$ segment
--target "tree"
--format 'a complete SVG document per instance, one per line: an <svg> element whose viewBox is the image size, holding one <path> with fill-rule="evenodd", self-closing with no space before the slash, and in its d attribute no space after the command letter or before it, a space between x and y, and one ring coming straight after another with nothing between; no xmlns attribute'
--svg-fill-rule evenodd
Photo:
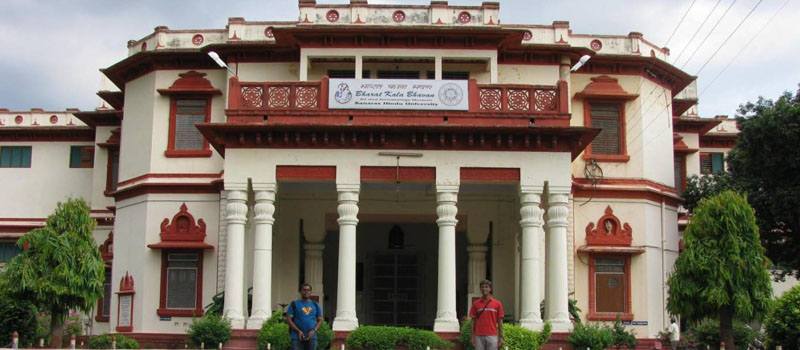
<svg viewBox="0 0 800 350"><path fill-rule="evenodd" d="M730 173L726 172L699 176L693 175L687 179L687 184L686 189L682 194L684 200L683 205L691 214L702 199L712 197L721 193L727 190L737 190L737 185Z"/></svg>
<svg viewBox="0 0 800 350"><path fill-rule="evenodd" d="M58 203L55 212L48 217L44 227L33 230L18 240L17 245L28 248L11 260L0 281L0 289L15 298L30 300L51 313L51 343L55 346L62 344L63 322L70 309L77 309L87 313L103 294L104 264L92 234L96 221L90 217L90 207L81 199L70 199L63 203Z"/></svg>
<svg viewBox="0 0 800 350"><path fill-rule="evenodd" d="M730 350L735 350L733 334L733 319L762 320L769 310L772 294L771 282L767 268L769 262L760 243L754 211L748 204L744 196L732 191L727 191L701 201L684 233L684 250L679 256L668 280L669 294L667 309L673 314L679 315L688 321L695 322L707 317L719 318L720 336Z"/></svg>
<svg viewBox="0 0 800 350"><path fill-rule="evenodd" d="M800 138L800 89L793 95L787 91L774 102L760 97L757 102L740 105L737 122L740 130L736 144L729 154L728 159L729 170L744 191L748 193L748 200L757 213L757 222L760 228L762 243L765 247L769 258L788 273L793 272L800 278L800 237L796 237L800 232L800 216L797 209L800 205Z"/></svg>

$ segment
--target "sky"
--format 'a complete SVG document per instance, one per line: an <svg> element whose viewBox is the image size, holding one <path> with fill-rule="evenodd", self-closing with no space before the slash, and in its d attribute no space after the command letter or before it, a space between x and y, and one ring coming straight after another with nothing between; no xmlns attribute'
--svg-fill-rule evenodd
<svg viewBox="0 0 800 350"><path fill-rule="evenodd" d="M773 100L785 91L796 91L800 82L800 27L795 23L800 17L800 0L570 0L550 1L528 0L500 0L500 19L503 24L550 24L555 20L568 20L574 33L625 35L632 31L641 32L646 40L671 49L670 63L693 75L698 75L699 113L703 118L721 115L734 116L739 105L763 97ZM91 110L98 106L97 92L101 85L100 70L127 57L127 40L138 40L152 33L155 26L165 25L172 29L223 29L229 17L241 17L253 21L284 21L298 19L297 0L243 0L239 1L175 0L0 0L0 108L21 111L37 108L53 111L75 108ZM482 1L466 0L449 0L450 5L479 5ZM424 5L430 1L374 1L369 3L396 3ZM317 0L318 3L348 3L340 0Z"/></svg>

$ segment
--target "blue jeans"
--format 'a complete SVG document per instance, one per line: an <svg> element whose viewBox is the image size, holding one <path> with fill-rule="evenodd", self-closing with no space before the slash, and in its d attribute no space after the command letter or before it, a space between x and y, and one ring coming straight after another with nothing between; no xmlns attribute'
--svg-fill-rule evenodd
<svg viewBox="0 0 800 350"><path fill-rule="evenodd" d="M308 341L303 341L296 339L292 339L291 342L291 350L316 350L317 343L316 339L306 340Z"/></svg>

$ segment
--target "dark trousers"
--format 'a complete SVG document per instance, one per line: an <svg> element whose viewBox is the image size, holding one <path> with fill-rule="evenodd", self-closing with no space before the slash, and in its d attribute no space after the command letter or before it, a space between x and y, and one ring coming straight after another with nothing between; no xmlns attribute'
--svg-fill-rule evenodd
<svg viewBox="0 0 800 350"><path fill-rule="evenodd" d="M316 339L306 340L308 341L303 341L295 339L291 339L291 350L316 350L317 343Z"/></svg>

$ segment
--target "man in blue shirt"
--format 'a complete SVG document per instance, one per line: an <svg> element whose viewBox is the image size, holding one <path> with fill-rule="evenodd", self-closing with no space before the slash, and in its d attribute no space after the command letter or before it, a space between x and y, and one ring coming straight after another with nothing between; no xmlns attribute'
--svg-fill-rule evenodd
<svg viewBox="0 0 800 350"><path fill-rule="evenodd" d="M296 300L291 303L286 314L286 320L290 328L291 342L291 350L316 350L317 339L316 334L322 323L323 318L321 307L311 299L312 291L311 285L307 283L300 284L301 299Z"/></svg>

